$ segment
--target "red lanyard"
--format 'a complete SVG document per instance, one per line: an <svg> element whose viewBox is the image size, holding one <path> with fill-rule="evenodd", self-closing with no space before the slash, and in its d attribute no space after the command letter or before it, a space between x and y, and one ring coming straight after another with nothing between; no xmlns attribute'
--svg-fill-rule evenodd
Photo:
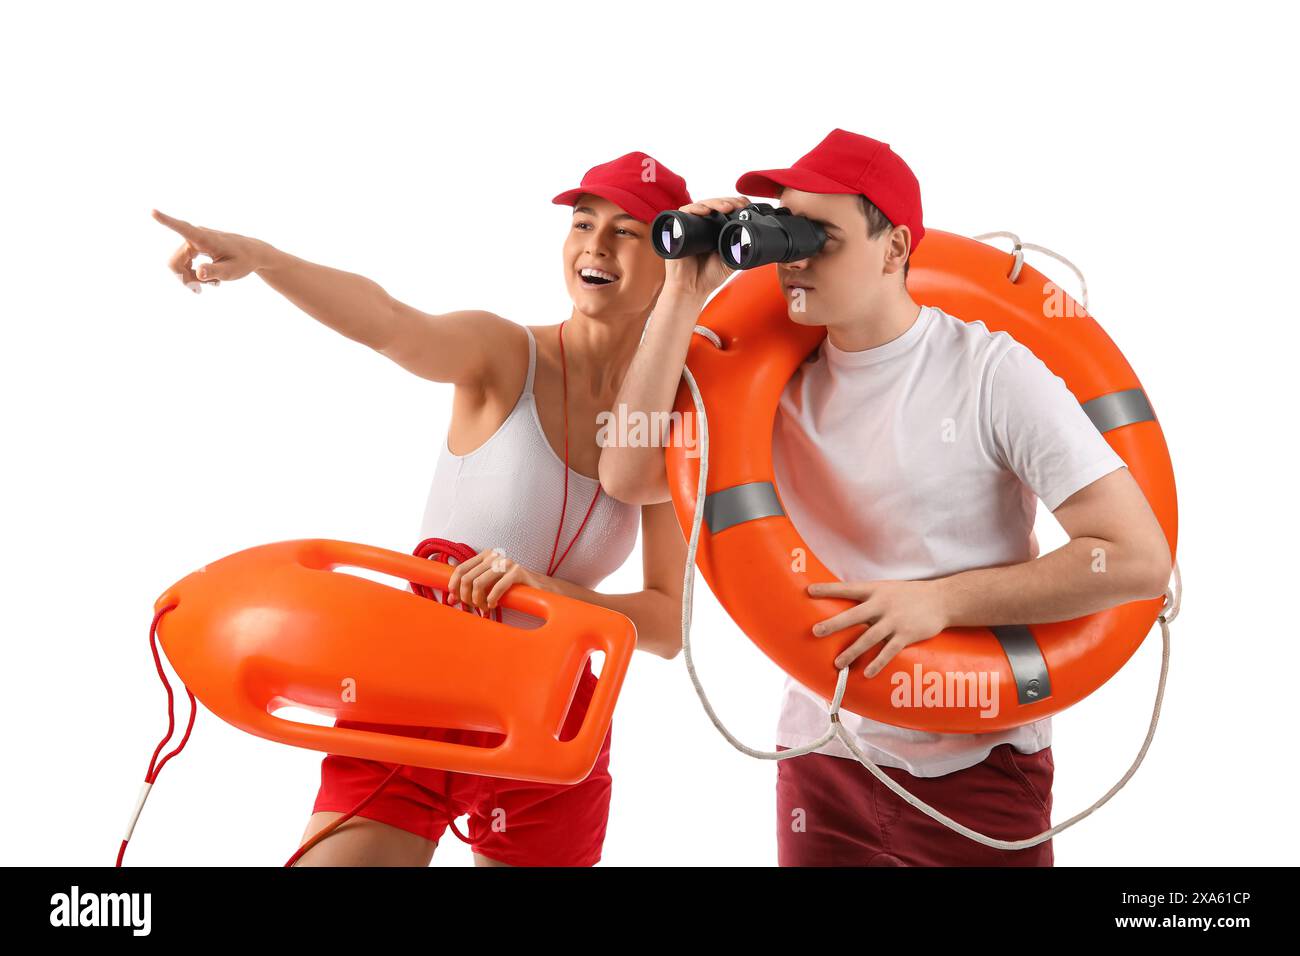
<svg viewBox="0 0 1300 956"><path fill-rule="evenodd" d="M557 562L555 558L567 508L569 461L567 391L567 364L565 358L563 338L564 321L558 328L559 344L562 369L562 389L564 413L564 489L561 513L551 556L547 571L547 576L553 576L581 534L592 512L599 497L601 489L598 482L592 501L584 518L573 538Z"/></svg>

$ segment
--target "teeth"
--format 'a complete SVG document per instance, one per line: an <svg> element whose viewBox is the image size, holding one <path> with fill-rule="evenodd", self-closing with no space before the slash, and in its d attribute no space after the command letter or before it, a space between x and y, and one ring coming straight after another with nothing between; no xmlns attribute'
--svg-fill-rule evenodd
<svg viewBox="0 0 1300 956"><path fill-rule="evenodd" d="M580 270L580 276L588 278L595 278L604 279L610 281L616 281L618 276L601 270L587 267Z"/></svg>

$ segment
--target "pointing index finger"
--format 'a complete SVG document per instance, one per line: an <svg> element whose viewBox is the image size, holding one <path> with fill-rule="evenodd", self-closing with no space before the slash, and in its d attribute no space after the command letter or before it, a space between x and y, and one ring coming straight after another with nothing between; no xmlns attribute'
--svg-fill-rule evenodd
<svg viewBox="0 0 1300 956"><path fill-rule="evenodd" d="M191 242L198 240L202 230L188 222L167 215L154 208L151 212L153 218L157 221L178 233Z"/></svg>

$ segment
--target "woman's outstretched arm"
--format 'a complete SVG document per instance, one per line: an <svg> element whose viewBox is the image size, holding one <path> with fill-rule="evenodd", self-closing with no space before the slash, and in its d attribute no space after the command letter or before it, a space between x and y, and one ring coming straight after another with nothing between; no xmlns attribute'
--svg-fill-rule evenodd
<svg viewBox="0 0 1300 956"><path fill-rule="evenodd" d="M154 210L153 218L179 234L185 240L171 258L169 267L192 289L242 278L253 272L305 312L333 330L372 349L423 378L460 385L481 385L493 368L493 357L512 323L492 313L472 310L429 315L394 299L379 284L363 276L303 260L256 238L196 226ZM206 254L213 261L194 266L195 257Z"/></svg>

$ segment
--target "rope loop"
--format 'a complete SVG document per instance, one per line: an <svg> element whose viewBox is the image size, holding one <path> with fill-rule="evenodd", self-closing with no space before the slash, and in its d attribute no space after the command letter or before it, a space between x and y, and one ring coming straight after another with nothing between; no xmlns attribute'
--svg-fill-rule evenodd
<svg viewBox="0 0 1300 956"><path fill-rule="evenodd" d="M1177 617L1181 607L1182 589L1181 573L1176 560L1173 566L1173 584L1166 590L1162 607L1158 620L1166 624L1173 621Z"/></svg>
<svg viewBox="0 0 1300 956"><path fill-rule="evenodd" d="M1020 275L1024 260L1023 250L1033 250L1049 256L1059 261L1073 271L1079 280L1081 293L1080 302L1085 314L1088 310L1089 295L1086 279L1080 269L1067 258L1044 246L1032 243L1024 243L1017 234L1009 231L995 231L974 236L977 241L992 238L1010 238L1013 242L1013 264L1008 276L1010 282L1015 283Z"/></svg>
<svg viewBox="0 0 1300 956"><path fill-rule="evenodd" d="M708 340L719 350L723 350L723 346L720 337L712 330L704 326L696 325L693 329L693 333L700 335Z"/></svg>

